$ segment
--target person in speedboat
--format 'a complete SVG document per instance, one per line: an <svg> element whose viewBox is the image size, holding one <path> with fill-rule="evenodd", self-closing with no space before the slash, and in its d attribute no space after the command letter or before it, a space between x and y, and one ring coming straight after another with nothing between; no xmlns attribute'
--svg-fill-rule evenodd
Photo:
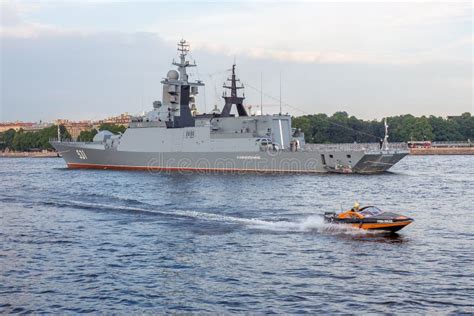
<svg viewBox="0 0 474 316"><path fill-rule="evenodd" d="M347 211L340 214L339 215L338 217L341 218L362 218L364 217L357 212L360 210L360 204L356 201L351 209Z"/></svg>

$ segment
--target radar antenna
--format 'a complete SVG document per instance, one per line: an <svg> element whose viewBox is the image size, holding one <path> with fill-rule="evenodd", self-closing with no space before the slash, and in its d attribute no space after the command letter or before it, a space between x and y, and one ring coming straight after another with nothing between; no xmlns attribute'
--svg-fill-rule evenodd
<svg viewBox="0 0 474 316"><path fill-rule="evenodd" d="M184 39L180 39L182 40L178 43L178 51L180 51L180 57L185 58L187 54L189 51L189 45Z"/></svg>

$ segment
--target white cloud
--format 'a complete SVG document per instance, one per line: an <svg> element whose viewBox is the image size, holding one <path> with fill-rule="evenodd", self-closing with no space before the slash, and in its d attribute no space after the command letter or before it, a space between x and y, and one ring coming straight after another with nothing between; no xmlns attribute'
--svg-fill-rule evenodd
<svg viewBox="0 0 474 316"><path fill-rule="evenodd" d="M47 3L48 8L61 6L44 15L45 5L31 6L10 2L2 2L1 40L2 70L1 97L5 117L12 119L45 119L46 115L79 118L96 113L97 108L109 113L147 109L153 100L159 99L159 80L167 71L178 40L183 36L191 42L192 54L196 56L201 74L222 72L237 57L239 75L243 82L259 87L260 74L264 72L264 91L271 95L278 95L278 74L283 69L284 100L310 113L343 110L368 118L400 113L429 114L455 114L472 108L472 22L470 12L464 4L450 10L450 4L398 3L348 3L243 3L241 7L217 3L207 12L198 14L192 9L175 14L163 9L156 25L135 27L141 20L144 6L122 19L129 6L110 13L121 24L119 29L103 24L86 23L87 12L94 11L98 17L105 16L121 4L97 6L87 2L88 9L78 13L63 3ZM199 106L211 107L215 96L220 104L220 85L225 78L223 74L205 77L206 86L200 94ZM261 95L247 88L247 104L258 104ZM153 36L133 32L142 30L153 32ZM269 100L263 101L270 109ZM41 107L31 106L40 103Z"/></svg>
<svg viewBox="0 0 474 316"><path fill-rule="evenodd" d="M453 23L472 22L472 5L466 2L438 3L429 1L403 2L372 1L368 2L350 1L334 3L315 1L293 3L261 1L260 2L218 3L204 14L195 15L192 7L200 4L189 3L189 10L180 10L178 14L162 14L155 24L144 29L158 34L173 46L177 40L183 36L191 42L193 48L206 50L218 54L303 63L357 63L380 64L413 64L436 61L460 60L465 61L472 59L467 52L472 43L466 43L466 35L460 34L458 38L448 33ZM0 37L13 37L30 38L42 36L66 35L70 33L83 36L102 31L92 25L72 29L49 24L45 21L33 23L29 17L32 13L54 6L64 6L64 11L74 10L65 3L60 4L44 3L34 4L12 1L1 3L2 19ZM108 1L98 1L102 5L96 10L106 10ZM97 2L84 1L79 5L89 7ZM463 52L456 51L455 47L465 48Z"/></svg>
<svg viewBox="0 0 474 316"><path fill-rule="evenodd" d="M405 27L409 26L412 27L442 24L450 23L454 21L468 21L472 20L472 3L465 1L458 1L460 2L453 1L452 3L446 2L422 3L418 4L416 9L411 12L395 17L390 23L391 26L398 27Z"/></svg>
<svg viewBox="0 0 474 316"><path fill-rule="evenodd" d="M11 1L0 2L0 11L1 15L0 24L0 38L36 38L42 36L46 36L63 35L71 33L80 34L84 34L84 32L77 30L67 30L53 25L28 21L27 15L41 9L41 5L38 3Z"/></svg>
<svg viewBox="0 0 474 316"><path fill-rule="evenodd" d="M185 14L172 25L166 20L150 27L149 31L157 32L172 43L184 35L195 47L226 55L242 55L259 58L268 58L283 61L314 63L344 63L348 62L365 63L411 64L437 60L453 60L460 59L457 53L438 55L434 54L445 47L447 38L449 43L459 41L454 35L448 33L454 23L472 22L470 7L465 3L359 3L355 2L341 3L277 3L264 2L255 4L245 3L240 8L221 6L219 10L211 12L204 16L191 17Z"/></svg>

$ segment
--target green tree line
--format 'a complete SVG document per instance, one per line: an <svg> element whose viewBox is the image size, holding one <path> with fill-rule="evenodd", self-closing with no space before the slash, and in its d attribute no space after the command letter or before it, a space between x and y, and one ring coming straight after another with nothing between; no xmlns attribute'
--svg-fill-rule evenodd
<svg viewBox="0 0 474 316"><path fill-rule="evenodd" d="M57 138L57 126L54 125L37 131L25 131L22 129L16 131L12 129L0 133L0 150L4 151L6 149L17 151L48 150L52 150L53 148L49 142L50 139ZM102 124L99 128L99 130L108 130L115 134L122 133L125 131L126 127L113 124ZM78 138L79 141L92 141L93 137L97 134L97 130L94 129L89 131L81 132ZM60 125L61 139L71 139L71 135L63 125Z"/></svg>
<svg viewBox="0 0 474 316"><path fill-rule="evenodd" d="M337 112L330 116L322 114L307 115L293 118L293 127L301 129L305 134L305 140L309 143L332 143L375 142L384 137L384 125L383 120L362 120L353 116L349 116L346 112ZM406 142L412 140L453 141L461 141L474 140L474 116L467 112L459 116L449 118L445 118L433 116L425 117L427 116L416 117L410 114L390 117L386 118L389 126L389 141L394 142Z"/></svg>
<svg viewBox="0 0 474 316"><path fill-rule="evenodd" d="M21 129L17 131L10 129L4 132L0 133L0 150L8 149L18 151L45 150L52 150L53 148L49 142L50 139L57 138L57 128L56 124L38 131L25 131ZM70 139L70 135L63 125L60 125L61 136Z"/></svg>

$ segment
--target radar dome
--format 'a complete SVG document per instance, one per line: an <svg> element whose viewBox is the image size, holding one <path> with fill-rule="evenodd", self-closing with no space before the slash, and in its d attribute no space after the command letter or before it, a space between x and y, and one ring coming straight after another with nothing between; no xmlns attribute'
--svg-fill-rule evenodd
<svg viewBox="0 0 474 316"><path fill-rule="evenodd" d="M167 78L170 80L177 80L179 77L179 73L175 70L169 70L167 74Z"/></svg>

